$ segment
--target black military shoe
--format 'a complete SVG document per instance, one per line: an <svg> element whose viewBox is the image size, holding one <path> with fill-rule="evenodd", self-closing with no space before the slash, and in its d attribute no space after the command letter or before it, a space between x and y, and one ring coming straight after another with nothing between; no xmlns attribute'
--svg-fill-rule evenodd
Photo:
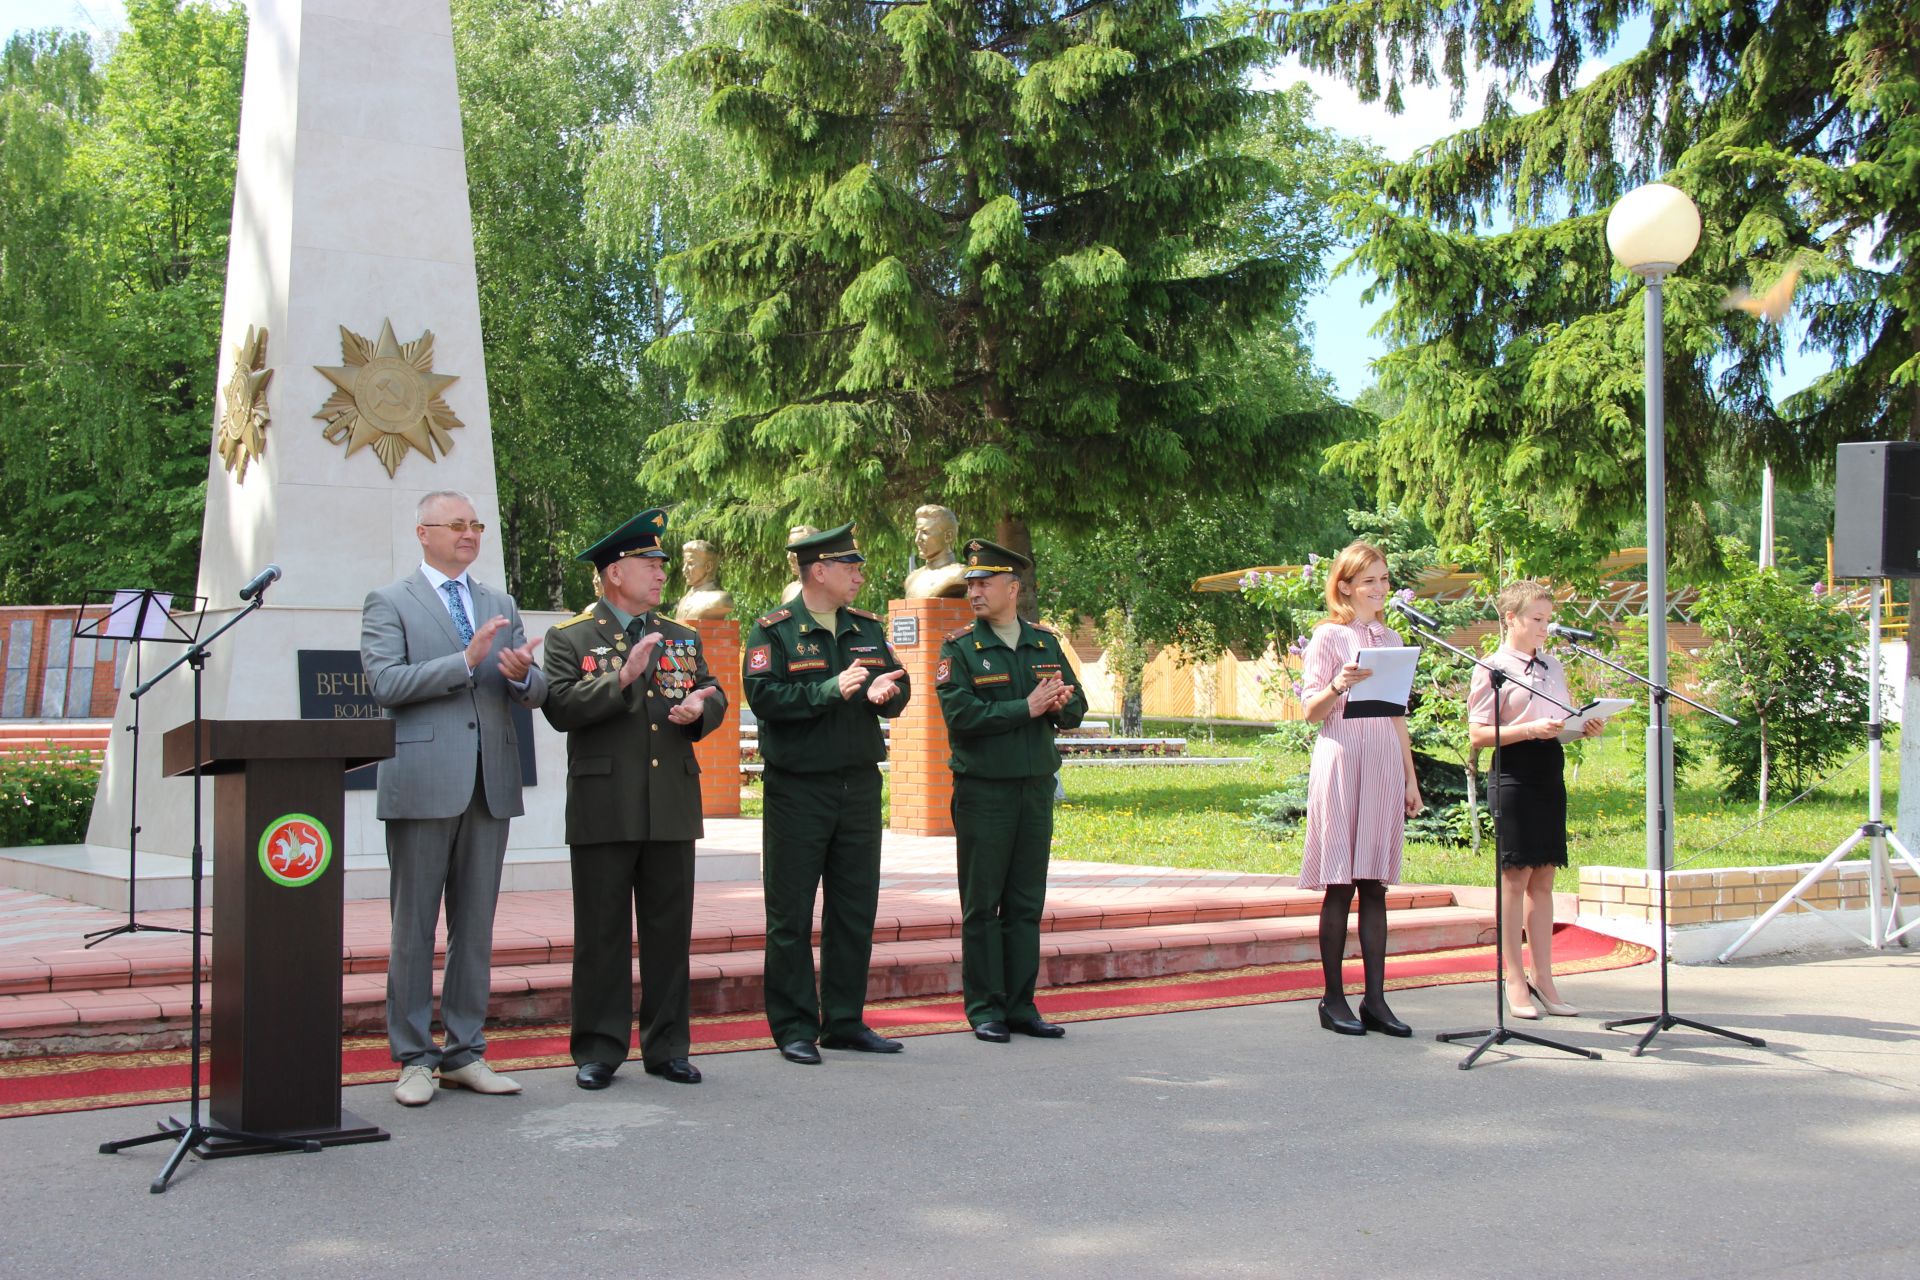
<svg viewBox="0 0 1920 1280"><path fill-rule="evenodd" d="M596 1062L588 1062L578 1066L576 1073L576 1083L580 1088L590 1090L600 1090L608 1087L615 1073L615 1068L609 1064Z"/></svg>
<svg viewBox="0 0 1920 1280"><path fill-rule="evenodd" d="M852 1035L823 1035L818 1043L821 1048L850 1050L862 1052L887 1054L901 1052L904 1047L900 1040L884 1037L868 1028L863 1027Z"/></svg>
<svg viewBox="0 0 1920 1280"><path fill-rule="evenodd" d="M1008 1024L1010 1031L1037 1038L1060 1038L1066 1036L1066 1029L1062 1026L1047 1021L1041 1018L1011 1020Z"/></svg>
<svg viewBox="0 0 1920 1280"><path fill-rule="evenodd" d="M811 1041L797 1040L780 1046L779 1051L784 1058L790 1062L808 1065L819 1065L822 1060L817 1048Z"/></svg>
<svg viewBox="0 0 1920 1280"><path fill-rule="evenodd" d="M1010 1041L1009 1027L1005 1022L994 1020L976 1025L973 1030L977 1039L994 1043L1006 1043Z"/></svg>
<svg viewBox="0 0 1920 1280"><path fill-rule="evenodd" d="M699 1084L703 1078L701 1072L684 1057L670 1059L658 1064L649 1064L644 1068L648 1074L661 1076L675 1083L688 1084Z"/></svg>

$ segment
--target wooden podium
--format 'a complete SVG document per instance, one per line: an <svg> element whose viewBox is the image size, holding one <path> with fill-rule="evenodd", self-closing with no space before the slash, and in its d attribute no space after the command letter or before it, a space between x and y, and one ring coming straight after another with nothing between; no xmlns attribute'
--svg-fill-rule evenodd
<svg viewBox="0 0 1920 1280"><path fill-rule="evenodd" d="M394 754L394 722L384 719L352 721L201 721L198 760L192 721L166 732L161 745L166 776L214 775L211 1033L208 1075L210 1117L221 1127L330 1145L385 1140L389 1134L341 1107L344 771ZM248 1154L265 1148L213 1138L197 1151L203 1158Z"/></svg>

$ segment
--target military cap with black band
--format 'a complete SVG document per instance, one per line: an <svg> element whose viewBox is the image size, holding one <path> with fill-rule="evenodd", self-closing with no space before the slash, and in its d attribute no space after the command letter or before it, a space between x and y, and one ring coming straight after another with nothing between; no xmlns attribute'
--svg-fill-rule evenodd
<svg viewBox="0 0 1920 1280"><path fill-rule="evenodd" d="M660 545L659 539L666 526L666 514L663 509L654 508L641 512L576 556L576 560L593 564L597 570L604 570L617 560L636 557L667 559L668 555Z"/></svg>
<svg viewBox="0 0 1920 1280"><path fill-rule="evenodd" d="M972 539L966 545L966 570L962 577L966 579L986 578L1001 573L1019 573L1031 567L1032 559L1020 553L983 539Z"/></svg>
<svg viewBox="0 0 1920 1280"><path fill-rule="evenodd" d="M817 533L787 545L787 551L795 555L798 565L802 567L821 561L859 564L865 562L865 557L858 549L854 536L855 524L849 523Z"/></svg>

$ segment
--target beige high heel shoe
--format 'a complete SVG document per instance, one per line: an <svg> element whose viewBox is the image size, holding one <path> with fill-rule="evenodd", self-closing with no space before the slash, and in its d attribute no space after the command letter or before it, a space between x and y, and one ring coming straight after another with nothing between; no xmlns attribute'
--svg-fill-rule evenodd
<svg viewBox="0 0 1920 1280"><path fill-rule="evenodd" d="M1510 984L1507 989L1507 1010L1510 1017L1525 1020L1538 1020L1541 1016L1539 1010L1533 1005L1528 1003L1516 1002L1512 996ZM1532 989L1530 985L1528 989L1531 994Z"/></svg>
<svg viewBox="0 0 1920 1280"><path fill-rule="evenodd" d="M1581 1010L1574 1006L1561 1002L1549 1000L1530 982L1528 986L1529 993L1542 1009L1552 1016L1575 1017L1581 1016Z"/></svg>

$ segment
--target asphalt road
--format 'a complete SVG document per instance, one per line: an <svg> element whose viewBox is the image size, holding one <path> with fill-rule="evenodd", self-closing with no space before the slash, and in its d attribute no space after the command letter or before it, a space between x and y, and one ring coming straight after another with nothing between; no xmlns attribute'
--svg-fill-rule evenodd
<svg viewBox="0 0 1920 1280"><path fill-rule="evenodd" d="M1311 1001L1076 1024L1065 1041L990 1046L959 1035L918 1038L892 1059L830 1052L821 1068L790 1066L770 1051L704 1057L705 1084L675 1087L629 1066L603 1094L578 1091L568 1070L524 1073L522 1097L499 1099L445 1091L426 1109L401 1110L382 1085L350 1089L347 1106L392 1131L390 1143L184 1165L164 1196L147 1192L165 1148L98 1155L100 1141L142 1133L171 1107L0 1121L0 1274L7 1277L738 1276L1426 1276L1913 1277L1920 1258L1920 954L1674 969L1674 1011L1767 1038L1763 1050L1673 1030L1640 1059L1593 1017L1540 1023L1548 1033L1605 1052L1595 1063L1536 1048L1494 1051L1463 1073L1464 1048L1433 1041L1432 1031L1484 1023L1490 997L1485 985L1400 992L1394 1006L1420 1033L1411 1041L1320 1032ZM1564 980L1567 997L1608 1016L1646 1011L1657 997L1652 966Z"/></svg>

